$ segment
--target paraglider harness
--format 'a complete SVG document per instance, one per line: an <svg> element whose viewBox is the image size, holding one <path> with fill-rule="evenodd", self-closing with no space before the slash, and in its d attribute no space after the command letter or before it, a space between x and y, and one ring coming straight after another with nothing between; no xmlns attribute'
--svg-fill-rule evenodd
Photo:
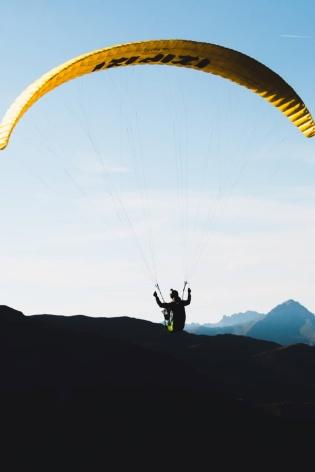
<svg viewBox="0 0 315 472"><path fill-rule="evenodd" d="M163 308L162 312L164 316L164 324L169 332L173 332L173 314L172 310L168 310L167 308ZM163 296L158 283L156 285L157 290L158 290L162 300L165 303ZM185 289L188 283L189 282L185 281L184 284L182 295L182 299L183 299L185 291Z"/></svg>
<svg viewBox="0 0 315 472"><path fill-rule="evenodd" d="M162 312L164 316L164 323L168 331L171 332L173 331L173 312L168 310L169 309L164 308L162 311Z"/></svg>
<svg viewBox="0 0 315 472"><path fill-rule="evenodd" d="M164 324L169 332L172 332L173 330L173 313L166 308L163 308L162 311L164 318ZM164 304L165 302L165 301L158 283L155 284L157 285L155 285L160 295L163 302Z"/></svg>

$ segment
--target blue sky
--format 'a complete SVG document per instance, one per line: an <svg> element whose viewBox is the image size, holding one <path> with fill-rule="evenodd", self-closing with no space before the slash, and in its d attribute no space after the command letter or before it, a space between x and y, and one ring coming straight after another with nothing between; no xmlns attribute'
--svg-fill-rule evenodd
<svg viewBox="0 0 315 472"><path fill-rule="evenodd" d="M152 67L108 71L71 82L46 97L29 111L16 129L10 145L0 156L0 301L30 314L49 312L64 314L130 315L156 321L161 317L152 297L155 276L167 296L170 287L180 289L186 276L192 285L194 300L187 317L190 321L211 322L228 313L250 309L266 311L285 299L295 298L315 312L313 240L315 233L314 140L307 140L276 110L248 91L219 78L189 70ZM315 3L311 1L146 1L5 1L1 3L1 43L0 109L1 115L24 87L51 68L75 56L91 50L120 43L150 39L173 38L189 39L215 43L241 51L268 65L294 87L314 114Z"/></svg>

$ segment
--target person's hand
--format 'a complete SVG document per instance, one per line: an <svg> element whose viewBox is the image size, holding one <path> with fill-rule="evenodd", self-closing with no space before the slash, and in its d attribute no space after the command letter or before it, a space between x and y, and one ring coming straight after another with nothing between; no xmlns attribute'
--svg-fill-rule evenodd
<svg viewBox="0 0 315 472"><path fill-rule="evenodd" d="M188 293L190 294L191 293L191 289L189 287L188 289Z"/></svg>
<svg viewBox="0 0 315 472"><path fill-rule="evenodd" d="M157 297L157 293L158 292L154 291L153 296L156 297Z"/></svg>

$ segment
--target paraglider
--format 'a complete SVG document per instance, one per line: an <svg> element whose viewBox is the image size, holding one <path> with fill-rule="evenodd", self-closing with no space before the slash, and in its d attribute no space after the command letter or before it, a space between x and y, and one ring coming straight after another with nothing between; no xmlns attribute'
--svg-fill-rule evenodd
<svg viewBox="0 0 315 472"><path fill-rule="evenodd" d="M26 112L41 98L49 92L69 81L85 75L114 68L141 65L152 65L184 67L216 75L229 80L249 89L260 96L283 113L304 136L310 138L315 136L315 123L311 114L301 98L291 86L276 73L260 62L240 52L218 45L187 40L169 39L145 41L123 44L93 51L74 58L50 70L30 85L19 95L6 112L0 125L0 151L5 149L16 126ZM156 292L154 294L157 304L166 311L168 329L176 332L184 329L185 323L185 306L189 305L191 300L191 291L189 288L187 301L181 298L176 290L171 291L172 301L168 303L160 300ZM224 133L228 134L228 129L224 129Z"/></svg>
<svg viewBox="0 0 315 472"><path fill-rule="evenodd" d="M54 68L27 87L8 109L0 125L0 151L6 148L15 126L29 108L43 96L66 82L84 75L117 67L141 65L164 65L189 68L221 76L249 89L262 97L278 109L308 138L315 136L315 123L309 111L303 101L290 85L283 80L280 76L258 61L240 52L214 44L186 40L168 39L137 42L114 46L90 52L74 58Z"/></svg>
<svg viewBox="0 0 315 472"><path fill-rule="evenodd" d="M188 288L188 293L187 300L180 298L177 290L171 289L170 294L171 302L161 301L156 291L153 294L159 307L163 309L164 316L166 324L168 331L173 332L178 332L183 330L185 326L186 318L185 307L191 303L191 290L192 289Z"/></svg>

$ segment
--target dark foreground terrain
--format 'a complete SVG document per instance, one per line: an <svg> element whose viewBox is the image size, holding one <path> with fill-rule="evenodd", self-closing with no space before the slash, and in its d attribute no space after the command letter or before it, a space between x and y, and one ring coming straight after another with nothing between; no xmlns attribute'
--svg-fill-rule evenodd
<svg viewBox="0 0 315 472"><path fill-rule="evenodd" d="M34 456L49 447L45 469L64 449L73 450L72 460L77 461L81 453L87 452L91 460L100 454L105 461L114 450L117 461L143 457L149 450L153 463L170 455L178 464L184 464L189 454L196 458L207 457L210 464L219 457L224 460L239 456L247 460L253 451L263 460L272 450L287 457L291 448L303 447L308 451L307 440L313 440L315 421L315 348L300 343L284 347L275 343L234 335L202 336L185 333L169 334L162 325L132 318L94 318L83 316L68 317L48 315L25 316L21 313L5 306L0 306L0 399L1 425L5 440L1 447L14 447L14 458L18 457L22 448ZM57 470L73 470L59 465Z"/></svg>

